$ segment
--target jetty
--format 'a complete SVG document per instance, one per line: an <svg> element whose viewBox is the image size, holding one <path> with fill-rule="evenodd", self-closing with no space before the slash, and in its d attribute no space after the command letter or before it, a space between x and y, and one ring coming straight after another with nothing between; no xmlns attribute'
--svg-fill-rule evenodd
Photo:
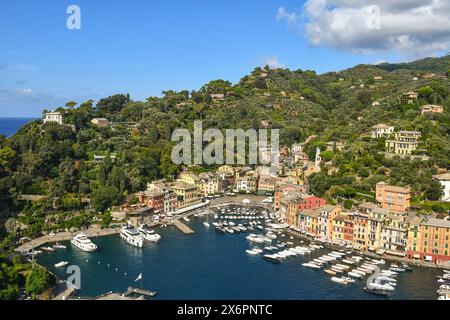
<svg viewBox="0 0 450 320"><path fill-rule="evenodd" d="M143 296L152 297L156 296L157 292L153 291L146 290L132 287L128 287L127 291L123 294L124 297L128 296L132 294L138 294Z"/></svg>
<svg viewBox="0 0 450 320"><path fill-rule="evenodd" d="M52 236L50 234L33 240L16 248L15 251L20 253L24 253L46 244L49 243L53 243L70 240L74 236L80 232L62 232ZM120 232L120 228L113 228L105 229L95 228L91 228L82 232L89 237L99 237L117 234Z"/></svg>
<svg viewBox="0 0 450 320"><path fill-rule="evenodd" d="M194 234L194 231L189 227L185 224L180 221L181 220L176 219L173 221L173 225L179 229L179 230L185 234Z"/></svg>

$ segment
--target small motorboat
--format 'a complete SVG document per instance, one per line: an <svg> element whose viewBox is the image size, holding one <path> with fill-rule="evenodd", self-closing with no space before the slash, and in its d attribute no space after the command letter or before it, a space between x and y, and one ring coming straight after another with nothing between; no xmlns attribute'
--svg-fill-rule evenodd
<svg viewBox="0 0 450 320"><path fill-rule="evenodd" d="M226 232L226 230L222 227L219 226L215 228L216 231L221 234L225 234Z"/></svg>
<svg viewBox="0 0 450 320"><path fill-rule="evenodd" d="M189 222L190 221L189 218L185 217L183 217L183 219L185 222Z"/></svg>
<svg viewBox="0 0 450 320"><path fill-rule="evenodd" d="M304 263L301 265L307 268L314 269L316 270L321 269L321 266L314 263L310 263L312 262L308 263Z"/></svg>
<svg viewBox="0 0 450 320"><path fill-rule="evenodd" d="M53 248L56 249L64 249L68 248L64 245L57 243L53 245Z"/></svg>
<svg viewBox="0 0 450 320"><path fill-rule="evenodd" d="M355 272L351 271L352 272L348 272L348 275L351 277L358 279L362 279L364 277L359 273Z"/></svg>
<svg viewBox="0 0 450 320"><path fill-rule="evenodd" d="M251 255L258 255L259 253L259 252L253 249L249 250L246 250L247 253Z"/></svg>
<svg viewBox="0 0 450 320"><path fill-rule="evenodd" d="M263 258L271 262L276 263L280 263L282 260L283 259L279 256L275 254L271 255L272 254L267 254L266 256L265 254Z"/></svg>
<svg viewBox="0 0 450 320"><path fill-rule="evenodd" d="M202 223L204 224L204 226L208 228L210 227L210 224L206 221Z"/></svg>
<svg viewBox="0 0 450 320"><path fill-rule="evenodd" d="M324 269L325 273L326 273L334 276L338 273L330 269L325 269L325 271Z"/></svg>
<svg viewBox="0 0 450 320"><path fill-rule="evenodd" d="M69 264L70 263L66 261L62 261L54 265L56 268L60 268L65 266Z"/></svg>
<svg viewBox="0 0 450 320"><path fill-rule="evenodd" d="M384 296L388 296L391 295L392 292L390 291L374 288L364 287L364 291L372 294Z"/></svg>
<svg viewBox="0 0 450 320"><path fill-rule="evenodd" d="M331 279L333 282L346 285L348 282L345 278L341 277L332 277Z"/></svg>
<svg viewBox="0 0 450 320"><path fill-rule="evenodd" d="M225 231L231 234L234 234L235 232L231 227L227 227L226 229L225 227Z"/></svg>
<svg viewBox="0 0 450 320"><path fill-rule="evenodd" d="M55 250L51 247L41 247L42 250L49 252L54 252Z"/></svg>

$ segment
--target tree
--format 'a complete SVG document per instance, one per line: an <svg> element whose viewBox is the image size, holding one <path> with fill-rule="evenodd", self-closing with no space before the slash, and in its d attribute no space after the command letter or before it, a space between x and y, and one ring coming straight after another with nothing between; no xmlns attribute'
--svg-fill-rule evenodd
<svg viewBox="0 0 450 320"><path fill-rule="evenodd" d="M93 192L91 199L91 204L97 212L103 212L110 208L111 206L119 204L123 200L123 196L118 189L114 186L105 186L107 187L102 186Z"/></svg>
<svg viewBox="0 0 450 320"><path fill-rule="evenodd" d="M113 114L119 112L123 109L125 105L131 101L129 94L117 94L106 98L100 99L97 104L97 110L101 113L99 114L105 115L110 113Z"/></svg>
<svg viewBox="0 0 450 320"><path fill-rule="evenodd" d="M66 107L67 107L71 109L76 108L74 107L78 104L76 103L77 102L71 101L66 103Z"/></svg>
<svg viewBox="0 0 450 320"><path fill-rule="evenodd" d="M25 289L28 293L32 295L33 298L36 298L37 295L42 294L46 290L55 284L56 280L54 276L45 269L40 267L33 269L28 275L26 279Z"/></svg>
<svg viewBox="0 0 450 320"><path fill-rule="evenodd" d="M441 200L441 199L444 194L444 187L437 181L433 179L427 187L424 193L426 199L432 201L437 201Z"/></svg>
<svg viewBox="0 0 450 320"><path fill-rule="evenodd" d="M12 161L16 154L16 152L9 147L5 147L0 149L0 173L3 172L9 171L11 169Z"/></svg>

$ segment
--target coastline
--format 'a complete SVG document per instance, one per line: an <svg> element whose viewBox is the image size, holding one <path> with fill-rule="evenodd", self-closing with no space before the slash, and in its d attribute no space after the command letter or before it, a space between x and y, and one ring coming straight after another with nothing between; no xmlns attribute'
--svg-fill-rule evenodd
<svg viewBox="0 0 450 320"><path fill-rule="evenodd" d="M46 244L49 243L54 243L62 241L69 241L72 237L81 231L75 232L63 232L56 234L53 236L48 235L44 236L31 240L31 241L16 248L14 251L21 253L24 253ZM96 227L92 227L82 232L89 237L102 237L120 233L120 228L111 228L101 229Z"/></svg>

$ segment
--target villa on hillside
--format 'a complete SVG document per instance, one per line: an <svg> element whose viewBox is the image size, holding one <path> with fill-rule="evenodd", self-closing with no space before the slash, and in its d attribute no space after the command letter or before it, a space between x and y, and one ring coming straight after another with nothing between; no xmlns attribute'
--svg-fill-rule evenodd
<svg viewBox="0 0 450 320"><path fill-rule="evenodd" d="M59 112L48 112L44 114L43 123L45 124L51 122L55 122L61 125L64 123L64 117L63 113Z"/></svg>
<svg viewBox="0 0 450 320"><path fill-rule="evenodd" d="M398 154L403 155L409 155L418 148L419 140L421 137L421 132L413 131L402 131L395 133L395 140L386 140L385 147L386 145L386 152Z"/></svg>
<svg viewBox="0 0 450 320"><path fill-rule="evenodd" d="M91 120L91 122L92 124L97 126L100 127L108 127L109 125L109 121L107 119L103 118L95 118Z"/></svg>
<svg viewBox="0 0 450 320"><path fill-rule="evenodd" d="M412 104L416 102L418 98L419 94L416 92L407 92L403 94L400 100L401 100L402 103L408 104Z"/></svg>
<svg viewBox="0 0 450 320"><path fill-rule="evenodd" d="M374 139L385 137L388 138L394 132L394 128L393 126L389 126L385 124L381 123L382 124L378 124L372 127L371 136Z"/></svg>
<svg viewBox="0 0 450 320"><path fill-rule="evenodd" d="M421 111L422 115L426 113L443 113L444 109L443 106L435 105L423 105Z"/></svg>

